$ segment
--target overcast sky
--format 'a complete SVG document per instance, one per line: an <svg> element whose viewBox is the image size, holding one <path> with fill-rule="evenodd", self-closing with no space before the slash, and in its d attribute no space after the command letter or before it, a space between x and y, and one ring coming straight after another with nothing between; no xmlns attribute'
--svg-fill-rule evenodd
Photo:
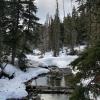
<svg viewBox="0 0 100 100"><path fill-rule="evenodd" d="M46 16L49 12L49 15L54 15L55 14L56 4L56 0L37 0L35 1L38 8L37 16L40 18L40 22L43 23L44 23L46 19ZM70 13L72 8L71 7L71 0L64 0L65 9L66 16L68 12L69 13ZM62 3L63 0L58 0L59 2L59 11L60 17L62 20L64 15L63 12L63 1ZM74 6L74 3L73 4Z"/></svg>

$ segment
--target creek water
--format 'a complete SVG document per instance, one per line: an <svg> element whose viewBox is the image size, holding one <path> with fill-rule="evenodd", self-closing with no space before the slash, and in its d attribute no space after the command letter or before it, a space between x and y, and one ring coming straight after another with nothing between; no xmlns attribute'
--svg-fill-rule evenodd
<svg viewBox="0 0 100 100"><path fill-rule="evenodd" d="M41 100L69 100L69 96L67 95L62 95L64 94L59 95L55 94L42 94L41 96L40 94Z"/></svg>
<svg viewBox="0 0 100 100"><path fill-rule="evenodd" d="M46 76L40 77L35 81L34 80L32 84L34 85L38 85L41 86L39 85L44 86L68 86L67 76L64 76L60 79L55 79L51 77ZM40 94L40 96L41 100L69 100L69 95L63 94Z"/></svg>

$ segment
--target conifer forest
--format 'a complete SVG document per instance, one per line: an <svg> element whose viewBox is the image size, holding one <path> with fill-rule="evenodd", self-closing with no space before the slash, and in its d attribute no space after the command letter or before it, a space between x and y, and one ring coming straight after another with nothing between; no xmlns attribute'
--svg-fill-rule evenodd
<svg viewBox="0 0 100 100"><path fill-rule="evenodd" d="M0 0L0 100L100 100L100 0Z"/></svg>

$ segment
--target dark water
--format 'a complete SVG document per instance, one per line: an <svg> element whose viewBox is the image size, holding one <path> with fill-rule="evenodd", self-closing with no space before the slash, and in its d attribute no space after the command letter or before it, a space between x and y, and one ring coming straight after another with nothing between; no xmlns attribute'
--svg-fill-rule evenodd
<svg viewBox="0 0 100 100"><path fill-rule="evenodd" d="M68 86L69 84L68 80L68 76L62 76L62 78L60 79L56 79L49 76L42 76L44 77L39 77L35 82L35 80L31 83L34 85L38 84L36 85L41 86L39 85L43 86Z"/></svg>
<svg viewBox="0 0 100 100"><path fill-rule="evenodd" d="M36 84L40 86L40 85L45 86L67 86L68 85L67 76L63 76L60 80L52 78L53 77L43 76L45 77L41 77L36 80L38 81L33 81L33 85L37 85ZM41 100L69 100L69 96L65 94L57 95L59 94L40 94Z"/></svg>

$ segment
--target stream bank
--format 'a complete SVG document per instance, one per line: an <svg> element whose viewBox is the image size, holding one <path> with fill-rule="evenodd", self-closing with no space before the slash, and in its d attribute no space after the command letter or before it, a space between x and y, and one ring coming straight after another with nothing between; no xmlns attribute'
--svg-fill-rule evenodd
<svg viewBox="0 0 100 100"><path fill-rule="evenodd" d="M70 84L69 85L68 78L69 77L70 77L72 73L67 74L63 73L63 74L61 73L57 74L59 73L55 73L55 74L50 72L46 74L37 75L39 76L39 77L31 81L31 86L27 87L29 86L26 86L27 91L29 94L28 98L31 97L34 99L31 100L67 100L65 99L69 100L69 97L71 93L70 92L66 93L60 93L61 91L59 93L59 89L58 90L55 94L55 91L53 91L57 88L62 88L64 87L65 88L64 92L65 90L66 92L66 88L70 88ZM47 92L43 92L41 89L42 87L44 91L44 88L49 90ZM51 91L53 88L53 90L51 93L49 89L51 88ZM35 99L38 97L40 97L40 99ZM72 92L71 89L68 90ZM56 78L55 76L56 74ZM33 94L32 92L33 90ZM37 97L35 98L33 97ZM64 69L63 70L64 72Z"/></svg>

